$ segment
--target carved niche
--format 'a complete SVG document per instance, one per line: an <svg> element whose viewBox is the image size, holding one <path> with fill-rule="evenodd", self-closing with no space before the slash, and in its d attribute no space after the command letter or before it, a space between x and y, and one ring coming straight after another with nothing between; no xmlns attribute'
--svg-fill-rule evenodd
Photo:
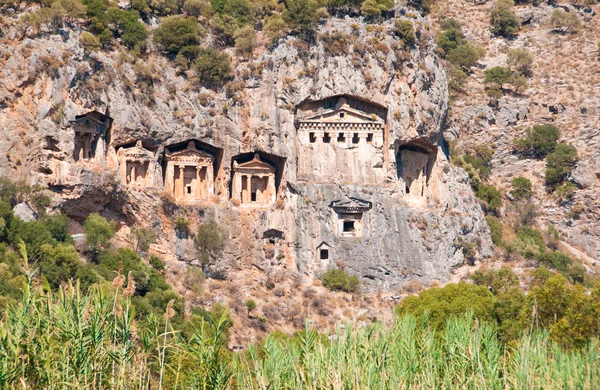
<svg viewBox="0 0 600 390"><path fill-rule="evenodd" d="M214 194L214 156L203 151L197 149L194 141L190 141L186 149L178 151L165 153L166 164L165 189L171 192L175 199L179 201L192 201L205 200Z"/></svg>
<svg viewBox="0 0 600 390"><path fill-rule="evenodd" d="M275 176L276 168L267 163L260 160L260 156L256 153L253 159L247 162L241 163L234 161L233 166L232 199L239 201L240 204L255 205L269 205L274 203L276 198L276 193Z"/></svg>

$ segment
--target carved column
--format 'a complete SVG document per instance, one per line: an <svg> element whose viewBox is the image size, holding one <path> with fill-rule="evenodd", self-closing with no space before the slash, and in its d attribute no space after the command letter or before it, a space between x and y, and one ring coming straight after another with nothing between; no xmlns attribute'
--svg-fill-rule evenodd
<svg viewBox="0 0 600 390"><path fill-rule="evenodd" d="M179 194L176 194L175 198L178 199L183 199L185 196L185 187L184 172L185 166L183 165L179 165L179 177L180 183L178 187L179 187Z"/></svg>
<svg viewBox="0 0 600 390"><path fill-rule="evenodd" d="M200 199L204 198L205 192L206 191L202 191L202 187L205 183L201 180L201 170L204 168L198 164L196 167L196 181L194 191L194 195L196 199Z"/></svg>

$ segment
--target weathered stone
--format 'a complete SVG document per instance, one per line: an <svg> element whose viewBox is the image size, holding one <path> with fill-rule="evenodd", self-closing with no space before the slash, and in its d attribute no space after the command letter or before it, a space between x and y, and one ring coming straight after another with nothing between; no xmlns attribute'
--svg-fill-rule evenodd
<svg viewBox="0 0 600 390"><path fill-rule="evenodd" d="M33 221L38 219L38 216L36 212L26 203L18 203L13 209L14 215L24 221L27 222Z"/></svg>

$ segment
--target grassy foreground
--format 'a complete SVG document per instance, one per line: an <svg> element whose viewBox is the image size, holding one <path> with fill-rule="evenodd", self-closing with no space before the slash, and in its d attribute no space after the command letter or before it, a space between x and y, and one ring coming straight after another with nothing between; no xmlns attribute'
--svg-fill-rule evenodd
<svg viewBox="0 0 600 390"><path fill-rule="evenodd" d="M142 321L135 321L128 289L98 288L83 296L75 285L63 287L55 294L42 294L33 289L31 276L20 303L9 307L0 325L0 388L13 389L190 389L459 389L595 389L600 387L600 346L596 339L581 349L566 351L550 341L546 332L527 333L512 347L504 346L499 342L494 328L469 314L448 320L445 331L437 333L428 326L426 319L419 322L412 316L401 316L391 328L378 324L358 329L349 326L328 338L308 329L292 336L273 333L262 343L236 355L226 350L225 319L208 322L189 335L170 327L170 307L163 318L150 315Z"/></svg>

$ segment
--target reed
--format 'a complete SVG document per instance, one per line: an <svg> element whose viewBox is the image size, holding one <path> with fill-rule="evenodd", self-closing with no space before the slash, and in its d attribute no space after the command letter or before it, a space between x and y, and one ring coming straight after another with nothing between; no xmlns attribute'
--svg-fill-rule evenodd
<svg viewBox="0 0 600 390"><path fill-rule="evenodd" d="M448 319L444 330L437 332L428 325L427 315L418 321L414 316L400 316L392 327L378 323L358 328L349 323L328 337L307 328L293 336L270 335L262 342L237 355L228 352L225 334L229 321L226 316L205 322L187 338L170 323L170 304L163 318L151 314L142 321L136 321L130 295L122 286L105 285L82 295L78 283L65 285L55 293L45 293L34 286L33 272L26 271L28 282L21 301L9 307L0 323L0 389L304 389L308 390L337 389L600 389L600 345L596 339L581 349L565 350L549 340L548 332L534 331L526 334L513 346L501 345L493 325L479 322L472 313Z"/></svg>

